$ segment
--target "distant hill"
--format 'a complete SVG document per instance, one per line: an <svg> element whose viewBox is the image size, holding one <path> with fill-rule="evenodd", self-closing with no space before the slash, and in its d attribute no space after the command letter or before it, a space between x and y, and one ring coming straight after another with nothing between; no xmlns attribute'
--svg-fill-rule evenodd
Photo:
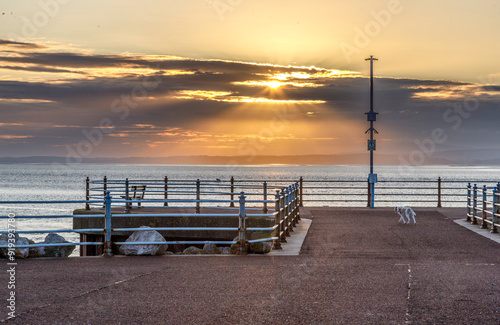
<svg viewBox="0 0 500 325"><path fill-rule="evenodd" d="M128 157L116 158L108 157L84 158L80 161L70 160L69 163L76 163L127 164L199 164L234 165L238 164L245 165L278 164L295 164L302 165L306 164L317 165L343 165L347 164L360 165L365 165L369 164L369 158L368 153L358 153L356 154L320 155L297 155L275 156L266 155L260 156L181 156L159 157ZM451 151L432 154L434 155L425 158L424 165L496 165L500 164L500 157L496 156L490 156L468 151L464 155L465 151ZM68 163L66 157L54 156L30 156L28 157L0 157L0 164L12 164L31 163L48 164L55 163L64 164ZM397 165L401 164L401 158L397 155L389 155L375 154L375 163L379 165Z"/></svg>

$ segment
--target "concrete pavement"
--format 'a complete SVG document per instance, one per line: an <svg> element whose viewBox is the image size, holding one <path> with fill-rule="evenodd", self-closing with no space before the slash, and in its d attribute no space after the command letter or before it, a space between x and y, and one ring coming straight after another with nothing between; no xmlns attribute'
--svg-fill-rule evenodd
<svg viewBox="0 0 500 325"><path fill-rule="evenodd" d="M46 259L18 260L16 279L16 318L6 323L27 324L338 324L498 324L500 320L500 245L453 223L454 217L429 209L417 209L417 226L397 224L398 217L391 209L310 208L310 216L302 216L313 220L298 256L181 256ZM0 295L6 299L8 295L8 273L0 272ZM6 319L6 307L0 312L0 319Z"/></svg>

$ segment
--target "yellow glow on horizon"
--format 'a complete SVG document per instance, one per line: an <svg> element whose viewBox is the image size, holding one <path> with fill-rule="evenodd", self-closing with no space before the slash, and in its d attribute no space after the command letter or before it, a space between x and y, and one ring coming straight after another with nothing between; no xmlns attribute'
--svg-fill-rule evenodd
<svg viewBox="0 0 500 325"><path fill-rule="evenodd" d="M176 91L177 95L173 96L174 99L200 100L208 100L223 101L219 99L226 97L224 96L229 96L232 94L231 92L217 91L193 90L184 90L180 91Z"/></svg>
<svg viewBox="0 0 500 325"><path fill-rule="evenodd" d="M264 104L249 110L247 105L242 104L237 110L226 111L219 115L194 126L197 130L211 134L210 143L212 151L206 151L206 145L201 142L191 144L199 150L211 155L228 155L254 157L260 155L287 155L299 149L303 152L325 152L325 147L329 153L353 151L352 141L347 141L359 136L355 131L364 126L363 122L348 120L337 121L333 129L330 121L318 120L313 124L299 117L307 113L307 107L299 104L288 105L273 111L268 109ZM276 112L290 117L285 121L276 121ZM317 109L319 114L324 113L329 109L325 106L319 105ZM355 146L364 147L364 140ZM223 121L232 120L230 125ZM244 161L249 164L252 161Z"/></svg>
<svg viewBox="0 0 500 325"><path fill-rule="evenodd" d="M0 98L0 101L8 102L12 102L31 103L52 103L55 102L51 100L39 99L29 99L11 98Z"/></svg>
<svg viewBox="0 0 500 325"><path fill-rule="evenodd" d="M177 99L194 100L211 100L220 102L237 103L257 103L280 104L323 104L327 101L319 100L299 100L277 99L272 99L263 97L259 97L239 96L230 92L213 91L195 90L185 90L183 91L177 91L177 95L175 95L171 98Z"/></svg>
<svg viewBox="0 0 500 325"><path fill-rule="evenodd" d="M276 74L272 77L283 81L285 81L291 78L304 79L308 79L312 77L312 75L304 72L294 72L290 73L282 73Z"/></svg>
<svg viewBox="0 0 500 325"><path fill-rule="evenodd" d="M235 85L256 86L267 87L271 88L276 89L282 86L305 87L313 88L320 87L324 86L324 84L317 83L303 82L278 81L276 80L268 81L264 81L248 80L250 81L235 82L231 83Z"/></svg>
<svg viewBox="0 0 500 325"><path fill-rule="evenodd" d="M326 79L337 78L348 77L352 78L360 76L359 72L350 71L348 70L326 69L316 68L316 71L306 72L301 72L279 73L272 75L271 78L276 79L283 81L287 81L291 79L301 79L322 78L328 78Z"/></svg>
<svg viewBox="0 0 500 325"><path fill-rule="evenodd" d="M24 136L14 135L0 135L0 139L23 139L30 138L33 136L26 136L22 135Z"/></svg>
<svg viewBox="0 0 500 325"><path fill-rule="evenodd" d="M0 127L16 126L23 126L26 124L20 123L0 123Z"/></svg>
<svg viewBox="0 0 500 325"><path fill-rule="evenodd" d="M412 94L411 98L418 99L441 99L445 100L454 99L458 99L473 98L481 96L489 96L493 98L499 96L498 92L485 90L481 87L476 84L463 84L459 85L421 85L404 87L407 89L418 90Z"/></svg>
<svg viewBox="0 0 500 325"><path fill-rule="evenodd" d="M227 100L224 101L229 102L254 103L259 103L280 104L322 104L326 103L326 101L320 100L287 100L273 99L258 97L250 97L243 96L239 97L231 98Z"/></svg>
<svg viewBox="0 0 500 325"><path fill-rule="evenodd" d="M329 79L333 79L347 77L351 78L360 77L359 73L353 71L328 69L310 68L311 72L299 71L287 72L271 74L272 73L258 73L254 75L266 77L270 80L249 80L232 82L232 84L249 86L266 87L276 89L283 86L302 87L316 88L325 86L325 82Z"/></svg>

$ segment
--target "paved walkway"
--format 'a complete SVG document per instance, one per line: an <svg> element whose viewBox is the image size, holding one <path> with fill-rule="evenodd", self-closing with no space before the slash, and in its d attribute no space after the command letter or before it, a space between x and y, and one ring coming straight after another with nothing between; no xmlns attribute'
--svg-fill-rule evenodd
<svg viewBox="0 0 500 325"><path fill-rule="evenodd" d="M312 223L299 256L198 256L133 257L18 260L16 279L17 318L7 323L28 324L395 324L498 324L500 319L500 245L452 222L457 216L442 214L431 209L417 209L417 226L406 226L397 223L398 217L390 209L310 209ZM0 293L6 303L8 276L7 272L0 272ZM0 319L7 317L3 306Z"/></svg>
<svg viewBox="0 0 500 325"><path fill-rule="evenodd" d="M293 232L291 236L287 238L287 242L281 242L282 249L277 250L273 250L267 255L272 256L295 256L299 255L305 239L312 222L312 220L306 217L302 217L300 223L295 226Z"/></svg>

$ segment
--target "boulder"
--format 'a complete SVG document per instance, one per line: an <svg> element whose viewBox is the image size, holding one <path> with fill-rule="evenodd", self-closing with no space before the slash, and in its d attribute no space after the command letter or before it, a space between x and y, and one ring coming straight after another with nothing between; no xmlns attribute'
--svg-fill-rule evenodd
<svg viewBox="0 0 500 325"><path fill-rule="evenodd" d="M264 254L269 253L272 249L273 242L274 241L270 240L269 241L250 243L249 248L250 252L258 254ZM267 232L258 231L253 233L252 233L250 237L250 240L262 239L271 237L271 234Z"/></svg>
<svg viewBox="0 0 500 325"><path fill-rule="evenodd" d="M77 245L69 245L67 246L47 246L37 247L33 248L31 252L31 256L36 257L68 257L72 253L76 246ZM54 233L50 233L45 237L44 241L39 244L43 244L69 243L71 242L66 241L64 237Z"/></svg>
<svg viewBox="0 0 500 325"><path fill-rule="evenodd" d="M221 252L219 248L213 243L206 243L203 248L201 253L204 254L220 254Z"/></svg>
<svg viewBox="0 0 500 325"><path fill-rule="evenodd" d="M14 253L15 258L27 258L29 255L29 248L16 248L15 251L15 255ZM28 239L24 237L20 237L16 236L15 244L18 245L28 245L30 244ZM0 245L8 245L9 243L9 239L8 235L1 235L0 238ZM8 259L9 255L8 253L10 249L6 248L0 248L0 256Z"/></svg>
<svg viewBox="0 0 500 325"><path fill-rule="evenodd" d="M122 245L119 249L120 253L127 255L164 255L169 245L165 244L138 244L136 245L130 244L128 245ZM126 242L166 242L165 238L158 232L146 226L142 226L139 228L144 228L144 230L135 231L132 235L127 238Z"/></svg>
<svg viewBox="0 0 500 325"><path fill-rule="evenodd" d="M38 247L30 247L29 250L29 258L42 257L40 254L40 250L39 252ZM29 244L35 244L35 242L31 240L29 240Z"/></svg>
<svg viewBox="0 0 500 325"><path fill-rule="evenodd" d="M222 247L221 249L220 247L221 254L230 254L231 252L231 251L230 247Z"/></svg>
<svg viewBox="0 0 500 325"><path fill-rule="evenodd" d="M243 251L240 251L240 248L238 243L234 244L233 243L230 247L230 254L243 255L247 254L248 252L248 245L245 245ZM234 241L238 241L238 237L236 237L232 240Z"/></svg>
<svg viewBox="0 0 500 325"><path fill-rule="evenodd" d="M187 248L182 252L182 254L187 255L194 255L201 254L202 250L199 248L192 246L191 246Z"/></svg>

